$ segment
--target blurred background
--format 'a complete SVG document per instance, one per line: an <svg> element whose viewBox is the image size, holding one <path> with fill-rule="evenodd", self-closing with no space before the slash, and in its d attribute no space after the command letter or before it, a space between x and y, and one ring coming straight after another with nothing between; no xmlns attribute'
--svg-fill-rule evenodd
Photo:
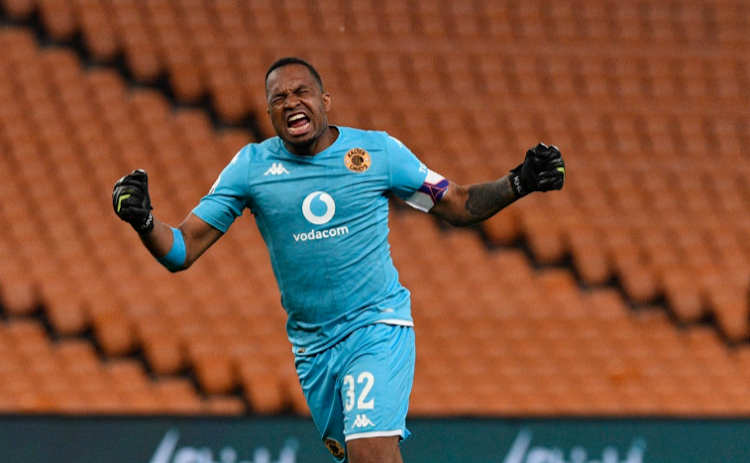
<svg viewBox="0 0 750 463"><path fill-rule="evenodd" d="M650 417L747 417L750 412L750 213L750 3L740 0L541 1L443 0L214 0L0 0L0 414L309 416L294 370L281 308L266 249L248 213L187 272L171 275L148 254L131 228L112 213L111 192L115 180L139 167L148 170L154 214L171 225L179 224L242 146L274 135L265 112L264 74L275 59L294 54L316 65L333 100L331 123L387 131L404 142L433 170L460 184L498 179L522 161L526 149L541 141L561 147L569 173L564 191L532 195L479 226L457 230L393 201L390 242L402 283L412 291L418 355L410 412L411 417Z"/></svg>

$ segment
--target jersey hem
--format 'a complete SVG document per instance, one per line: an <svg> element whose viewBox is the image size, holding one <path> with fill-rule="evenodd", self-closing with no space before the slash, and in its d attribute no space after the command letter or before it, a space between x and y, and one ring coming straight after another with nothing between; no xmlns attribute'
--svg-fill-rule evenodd
<svg viewBox="0 0 750 463"><path fill-rule="evenodd" d="M404 320L398 319L388 319L384 320L380 320L373 323L376 324L385 324L389 325L402 326L413 327L414 325L413 321Z"/></svg>
<svg viewBox="0 0 750 463"><path fill-rule="evenodd" d="M345 436L345 441L365 438L384 437L399 436L403 438L404 436L404 430L392 430L390 431L375 431L359 433L351 434Z"/></svg>
<svg viewBox="0 0 750 463"><path fill-rule="evenodd" d="M197 217L205 222L214 228L222 232L222 233L226 233L229 227L230 226L225 226L213 217L207 216L204 212L199 210L197 206L191 212Z"/></svg>
<svg viewBox="0 0 750 463"><path fill-rule="evenodd" d="M357 330L364 327L376 324L384 324L396 326L413 327L414 325L412 320L388 318L390 319L373 320L359 325L357 325L342 333L332 340L321 346L310 347L295 345L292 342L292 351L295 356L305 356L316 355L321 352L326 351L340 342L352 333Z"/></svg>

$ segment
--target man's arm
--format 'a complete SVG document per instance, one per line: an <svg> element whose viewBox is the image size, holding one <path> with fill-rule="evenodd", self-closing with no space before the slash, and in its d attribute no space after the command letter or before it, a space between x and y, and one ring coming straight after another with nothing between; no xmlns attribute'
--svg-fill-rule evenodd
<svg viewBox="0 0 750 463"><path fill-rule="evenodd" d="M177 271L187 269L212 245L223 235L221 231L210 225L191 212L177 228L181 232L185 246L185 259L182 266L171 271ZM158 260L162 259L169 253L173 246L175 237L172 227L154 218L154 227L151 233L147 234L139 233L139 237L151 254Z"/></svg>
<svg viewBox="0 0 750 463"><path fill-rule="evenodd" d="M562 188L565 180L565 165L558 147L541 144L527 151L525 161L503 178L495 181L462 186L451 182L442 199L429 212L456 226L466 226L486 220L518 199L534 191L543 191L558 190Z"/></svg>
<svg viewBox="0 0 750 463"><path fill-rule="evenodd" d="M148 180L146 172L142 170L137 170L122 178L116 183L113 192L113 206L116 214L123 220L131 224L138 233L141 240L150 253L161 263L171 271L176 272L187 268L224 234L210 225L191 212L178 228L174 228L154 218L151 212L150 198L148 192Z"/></svg>
<svg viewBox="0 0 750 463"><path fill-rule="evenodd" d="M443 198L428 212L445 220L455 226L466 226L486 220L518 199L511 186L510 175L495 181L464 186L450 182L446 193Z"/></svg>

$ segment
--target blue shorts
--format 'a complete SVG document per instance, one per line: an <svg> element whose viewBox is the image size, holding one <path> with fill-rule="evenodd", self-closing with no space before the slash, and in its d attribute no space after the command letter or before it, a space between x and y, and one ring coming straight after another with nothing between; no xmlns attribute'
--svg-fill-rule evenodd
<svg viewBox="0 0 750 463"><path fill-rule="evenodd" d="M413 327L382 324L372 324L356 330L346 338L329 349L309 356L299 355L295 357L295 364L302 388L315 423L327 447L338 462L347 462L346 442L354 439L372 437L399 436L403 440L410 435L405 423L414 374L415 354L415 340Z"/></svg>

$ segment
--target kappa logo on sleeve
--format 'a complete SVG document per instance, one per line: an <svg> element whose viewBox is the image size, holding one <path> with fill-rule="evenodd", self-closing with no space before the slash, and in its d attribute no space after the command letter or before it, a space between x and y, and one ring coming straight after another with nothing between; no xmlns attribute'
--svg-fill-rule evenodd
<svg viewBox="0 0 750 463"><path fill-rule="evenodd" d="M221 175L219 175L214 183L210 189L208 194L213 194L216 190L221 180Z"/></svg>

